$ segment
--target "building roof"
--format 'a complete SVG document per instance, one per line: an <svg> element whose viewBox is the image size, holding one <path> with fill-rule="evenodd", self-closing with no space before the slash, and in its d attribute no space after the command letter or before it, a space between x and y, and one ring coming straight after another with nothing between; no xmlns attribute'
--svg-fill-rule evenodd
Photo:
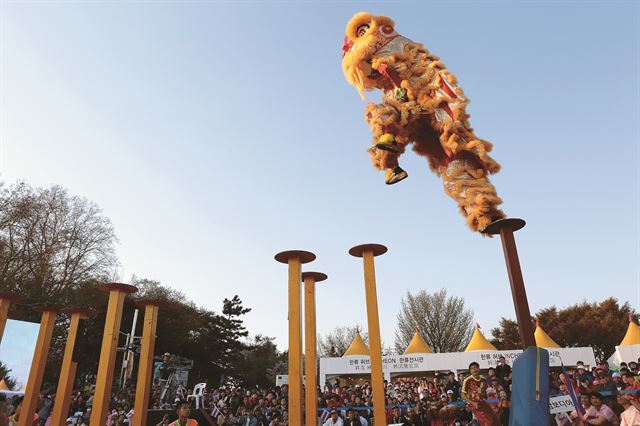
<svg viewBox="0 0 640 426"><path fill-rule="evenodd" d="M535 339L537 347L544 348L560 348L561 346L552 339L539 325L536 320L536 328L534 334Z"/></svg>
<svg viewBox="0 0 640 426"><path fill-rule="evenodd" d="M422 337L417 330L416 331L410 343L403 354L406 355L416 353L433 353L433 351L428 345Z"/></svg>
<svg viewBox="0 0 640 426"><path fill-rule="evenodd" d="M342 356L363 355L369 355L369 349L364 342L358 331L354 337L354 338L349 347Z"/></svg>
<svg viewBox="0 0 640 426"><path fill-rule="evenodd" d="M465 351L465 352L485 350L490 350L495 351L498 349L494 345L489 342L480 330L480 328L477 324L472 337Z"/></svg>
<svg viewBox="0 0 640 426"><path fill-rule="evenodd" d="M640 344L640 327L630 317L628 329L624 337L619 346L626 346Z"/></svg>

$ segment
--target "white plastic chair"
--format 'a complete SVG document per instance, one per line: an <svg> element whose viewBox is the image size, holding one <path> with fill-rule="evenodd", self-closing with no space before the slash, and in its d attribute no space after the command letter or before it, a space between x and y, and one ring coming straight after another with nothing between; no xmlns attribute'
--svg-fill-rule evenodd
<svg viewBox="0 0 640 426"><path fill-rule="evenodd" d="M203 393L205 388L206 388L206 383L199 383L194 386L192 394L187 396L187 400L191 399L191 398L195 399L196 404L194 408L199 409L201 408L201 401L203 397Z"/></svg>

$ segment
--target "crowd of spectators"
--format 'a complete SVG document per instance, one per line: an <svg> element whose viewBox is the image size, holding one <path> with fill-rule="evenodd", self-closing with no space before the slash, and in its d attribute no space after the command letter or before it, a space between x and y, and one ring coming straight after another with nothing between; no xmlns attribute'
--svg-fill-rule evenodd
<svg viewBox="0 0 640 426"><path fill-rule="evenodd" d="M576 368L550 372L550 392L552 396L569 395L573 389L582 403L582 408L569 413L559 413L552 418L558 426L597 424L604 425L640 425L640 404L636 394L640 389L640 377L638 373L638 362L620 365L620 371L611 371L606 362L589 369L580 362ZM385 383L386 413L387 423L411 426L442 425L478 425L469 406L462 398L461 387L467 373L442 372L423 377L402 377ZM230 386L205 388L200 403L218 426L290 426L288 408L288 389L285 385L266 388L245 388ZM373 424L372 388L369 382L354 380L324 385L317 389L317 396L319 424L326 426L368 426ZM485 371L487 400L502 425L508 425L511 405L511 369L502 359L498 365ZM136 388L132 385L113 393L107 426L129 425L131 418ZM89 384L74 391L67 425L88 425L93 403L93 386ZM43 393L37 412L37 426L48 426L55 396ZM156 383L152 391L150 409L160 409L160 386ZM7 401L8 415L14 417L21 401L16 397ZM187 399L188 391L183 385L175 390L175 401ZM176 416L170 414L158 425L168 425Z"/></svg>

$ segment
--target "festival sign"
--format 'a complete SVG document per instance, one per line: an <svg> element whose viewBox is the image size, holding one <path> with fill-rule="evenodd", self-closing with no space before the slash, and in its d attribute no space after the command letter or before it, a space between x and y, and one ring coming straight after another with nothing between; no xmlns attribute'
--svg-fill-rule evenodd
<svg viewBox="0 0 640 426"><path fill-rule="evenodd" d="M506 350L504 351L484 351L449 353L431 353L404 355L392 355L383 357L383 371L387 377L404 373L430 372L467 370L470 363L475 361L479 363L481 370L496 366L500 357L504 356L507 364L511 365L517 356L521 354L523 350ZM324 384L327 376L370 374L371 369L369 357L364 355L338 357L336 358L320 358L320 383ZM582 348L554 348L549 350L550 362L550 367L561 367L561 360L565 366L575 366L579 360L588 366L596 364L593 349L589 347Z"/></svg>

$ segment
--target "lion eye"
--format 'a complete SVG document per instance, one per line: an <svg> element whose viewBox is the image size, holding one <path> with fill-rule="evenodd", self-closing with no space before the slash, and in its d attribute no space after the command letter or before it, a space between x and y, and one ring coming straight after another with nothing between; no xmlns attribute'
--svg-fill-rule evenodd
<svg viewBox="0 0 640 426"><path fill-rule="evenodd" d="M357 36L360 37L364 35L369 30L370 26L371 25L367 23L362 25L357 28Z"/></svg>

